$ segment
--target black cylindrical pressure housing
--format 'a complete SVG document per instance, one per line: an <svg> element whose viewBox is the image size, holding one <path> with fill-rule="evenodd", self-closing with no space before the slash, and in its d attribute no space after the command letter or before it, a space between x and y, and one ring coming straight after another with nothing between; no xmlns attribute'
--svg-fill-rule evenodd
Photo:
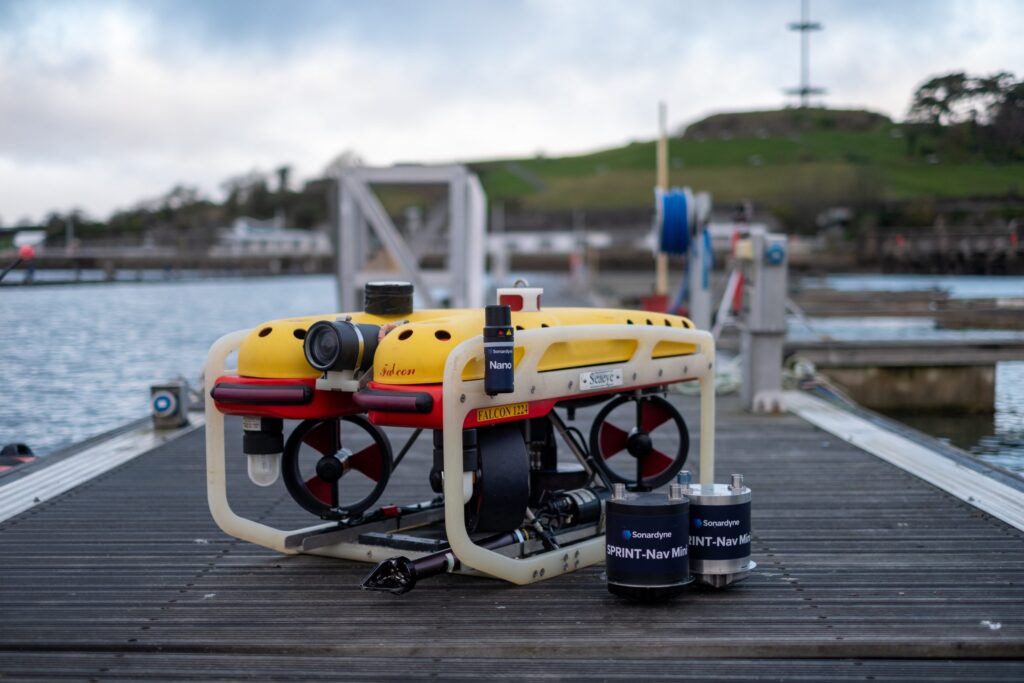
<svg viewBox="0 0 1024 683"><path fill-rule="evenodd" d="M356 323L344 320L320 321L309 327L304 340L303 348L306 359L313 368L322 371L365 371L372 366L377 345L380 326L376 325Z"/></svg>
<svg viewBox="0 0 1024 683"><path fill-rule="evenodd" d="M627 493L623 498L612 498L606 505L606 566L609 591L621 597L643 602L660 602L676 596L691 582L688 551L689 500L682 496L675 500L658 492Z"/></svg>
<svg viewBox="0 0 1024 683"><path fill-rule="evenodd" d="M398 315L407 315L413 312L413 297L414 289L412 283L395 281L393 282L375 282L367 283L364 290L364 311L372 314L385 316Z"/></svg>
<svg viewBox="0 0 1024 683"><path fill-rule="evenodd" d="M433 430L433 466L429 475L429 481L432 489L437 493L443 493L443 482L442 473L444 469L444 435L443 430ZM476 429L465 429L463 433L463 472L475 472L479 467L479 453Z"/></svg>
<svg viewBox="0 0 1024 683"><path fill-rule="evenodd" d="M483 332L485 372L484 376L486 394L493 396L502 393L510 393L514 391L514 330L511 323L511 306L498 304L485 306L485 326Z"/></svg>
<svg viewBox="0 0 1024 683"><path fill-rule="evenodd" d="M598 490L587 488L581 488L557 494L540 509L544 512L557 516L559 520L551 524L555 527L572 526L598 522L601 516L603 497Z"/></svg>
<svg viewBox="0 0 1024 683"><path fill-rule="evenodd" d="M279 418L252 416L245 416L243 420L243 454L252 455L279 454L283 452L284 445L283 432L283 420Z"/></svg>

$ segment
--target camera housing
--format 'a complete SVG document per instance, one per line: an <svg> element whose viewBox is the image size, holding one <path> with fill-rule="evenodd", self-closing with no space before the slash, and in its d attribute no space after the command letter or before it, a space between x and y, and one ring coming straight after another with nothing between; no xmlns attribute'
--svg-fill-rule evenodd
<svg viewBox="0 0 1024 683"><path fill-rule="evenodd" d="M374 357L378 344L379 325L355 323L349 320L317 321L307 331L303 345L303 351L308 364L319 371L343 371L364 372L373 366Z"/></svg>

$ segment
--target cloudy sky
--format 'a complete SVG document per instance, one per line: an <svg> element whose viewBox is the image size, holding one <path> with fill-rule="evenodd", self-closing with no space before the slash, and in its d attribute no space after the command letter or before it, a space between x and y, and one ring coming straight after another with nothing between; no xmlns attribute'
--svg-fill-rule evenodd
<svg viewBox="0 0 1024 683"><path fill-rule="evenodd" d="M799 0L626 0L388 1L150 0L146 2L83 0L0 0L0 221L6 225L77 207L96 217L161 194L177 183L191 184L217 199L225 177L291 163L299 180L317 175L342 150L351 149L376 164L586 151L655 135L657 101L667 101L673 127L716 111L779 107L786 102L781 89L797 84L799 41L785 26L799 15ZM915 86L930 75L956 69L983 73L1006 69L1024 76L1024 1L1009 0L812 0L812 16L827 28L812 38L812 82L828 87L827 105L868 107L901 118Z"/></svg>

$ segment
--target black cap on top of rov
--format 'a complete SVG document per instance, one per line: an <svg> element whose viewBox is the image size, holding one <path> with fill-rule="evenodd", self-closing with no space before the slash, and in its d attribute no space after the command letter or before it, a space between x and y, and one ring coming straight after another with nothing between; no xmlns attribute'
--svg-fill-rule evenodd
<svg viewBox="0 0 1024 683"><path fill-rule="evenodd" d="M400 281L368 282L364 289L364 311L372 314L385 316L398 315L407 315L413 312L413 300L414 288L411 283Z"/></svg>
<svg viewBox="0 0 1024 683"><path fill-rule="evenodd" d="M510 306L501 304L493 304L485 306L485 325L488 327L506 327L511 325L511 310Z"/></svg>

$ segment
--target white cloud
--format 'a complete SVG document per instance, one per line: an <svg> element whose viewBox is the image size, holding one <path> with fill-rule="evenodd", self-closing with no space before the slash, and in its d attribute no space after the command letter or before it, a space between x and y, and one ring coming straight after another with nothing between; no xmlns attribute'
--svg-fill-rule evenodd
<svg viewBox="0 0 1024 683"><path fill-rule="evenodd" d="M233 30L232 16L218 16L214 29L202 30L203 4L192 6L191 20L120 3L40 5L0 43L0 126L0 214L6 222L78 205L96 216L160 193L183 181L215 195L222 179L255 167L268 170L283 162L293 163L300 177L316 174L340 150L352 147L373 163L413 160L433 161L584 150L654 135L656 101L668 100L672 122L681 123L713 111L776 107L797 77L797 39L784 28L799 11L795 2L735 3L606 3L588 2L528 2L518 6L405 5L386 21L358 16L351 5L337 5L333 19L315 15L315 28L296 20L275 33L274 16L249 16L245 40ZM827 28L812 38L813 81L829 88L828 103L863 106L901 116L914 86L929 75L954 68L986 72L1002 67L1024 75L1017 37L1024 32L1021 7L1011 2L950 2L944 4L814 2L814 14Z"/></svg>

